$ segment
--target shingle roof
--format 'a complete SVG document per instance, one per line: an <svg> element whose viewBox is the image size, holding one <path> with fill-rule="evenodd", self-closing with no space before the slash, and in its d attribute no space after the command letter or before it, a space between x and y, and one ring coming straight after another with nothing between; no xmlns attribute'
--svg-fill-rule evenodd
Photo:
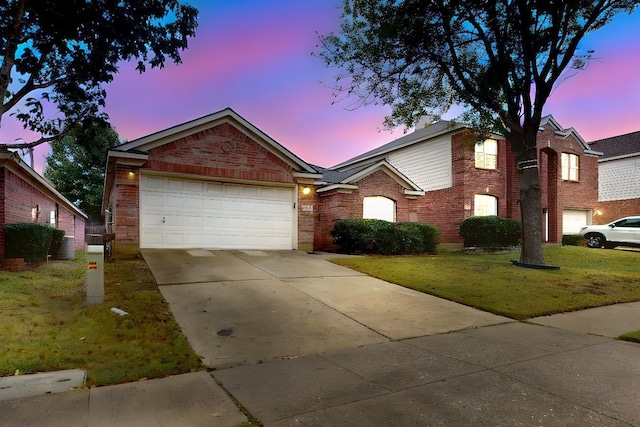
<svg viewBox="0 0 640 427"><path fill-rule="evenodd" d="M337 169L369 159L373 159L384 154L398 149L407 146L465 127L463 125L450 121L442 120L424 128L420 128L409 134L346 161L332 167L329 169Z"/></svg>
<svg viewBox="0 0 640 427"><path fill-rule="evenodd" d="M363 170L375 164L375 162L371 162L366 164L351 168L341 171L329 169L322 170L323 177L323 181L330 183L339 183L349 177L354 175Z"/></svg>
<svg viewBox="0 0 640 427"><path fill-rule="evenodd" d="M602 139L588 143L591 149L604 153L600 160L618 157L623 157L633 155L640 155L640 131L630 133Z"/></svg>

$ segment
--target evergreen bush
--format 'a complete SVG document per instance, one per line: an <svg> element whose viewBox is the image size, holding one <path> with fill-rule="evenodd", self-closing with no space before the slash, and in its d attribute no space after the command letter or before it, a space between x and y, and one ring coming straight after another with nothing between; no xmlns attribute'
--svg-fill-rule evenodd
<svg viewBox="0 0 640 427"><path fill-rule="evenodd" d="M357 254L368 253L372 254L395 255L426 253L435 253L439 242L439 231L435 226L422 223L410 223L406 222L394 223L382 220L368 219L348 219L335 221L334 228L331 233L334 238L334 243L340 246L342 252Z"/></svg>
<svg viewBox="0 0 640 427"><path fill-rule="evenodd" d="M519 245L521 234L521 225L520 221L513 220L496 216L478 216L465 219L461 224L459 229L459 233L464 239L464 247L510 247Z"/></svg>
<svg viewBox="0 0 640 427"><path fill-rule="evenodd" d="M17 223L13 224L7 224L4 226L5 246L5 258L24 258L25 262L46 261L51 246L52 238L55 228L48 224L40 223Z"/></svg>

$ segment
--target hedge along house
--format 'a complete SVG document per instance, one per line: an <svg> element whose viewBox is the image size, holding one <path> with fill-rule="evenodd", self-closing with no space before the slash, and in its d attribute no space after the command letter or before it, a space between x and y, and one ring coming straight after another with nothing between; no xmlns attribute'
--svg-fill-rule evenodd
<svg viewBox="0 0 640 427"><path fill-rule="evenodd" d="M4 148L0 148L0 198L2 202L0 206L0 255L4 256L5 252L4 225L9 224L26 222L39 223L47 223L65 231L65 237L73 239L73 250L85 249L85 228L88 217L72 203L56 190L54 186L32 169L16 154L11 152Z"/></svg>
<svg viewBox="0 0 640 427"><path fill-rule="evenodd" d="M319 214L316 241L317 247L333 249L330 232L336 219L366 217L402 221L415 221L433 224L441 230L441 243L461 247L462 239L458 233L460 223L468 217L480 215L495 215L520 220L518 176L513 155L505 138L497 134L478 144L469 141L469 130L460 124L440 121L323 171L324 186L318 189ZM538 164L542 194L543 220L543 241L549 243L560 243L563 234L577 233L580 227L591 223L591 213L597 202L597 156L574 129L563 129L550 115L542 120L538 141ZM374 210L370 210L371 203L379 207Z"/></svg>
<svg viewBox="0 0 640 427"><path fill-rule="evenodd" d="M501 135L495 135L478 145L469 141L469 130L462 125L443 121L431 125L328 169L308 164L266 135L232 110L227 109L121 145L109 152L106 169L104 207L109 211L115 238L113 251L116 256L133 255L146 248L270 249L336 250L330 234L336 219L367 218L428 223L439 227L443 244L462 247L462 239L458 232L460 224L466 218L478 215L495 215L520 220L518 176L510 146ZM546 243L561 243L562 236L590 223L592 211L597 203L597 156L574 130L563 128L549 115L542 121L538 141L540 183L542 187L543 237Z"/></svg>
<svg viewBox="0 0 640 427"><path fill-rule="evenodd" d="M146 248L185 248L289 250L293 249L312 250L315 225L314 192L311 187L321 176L316 170L230 109L226 109L121 145L109 152L106 170L103 207L109 211L112 230L115 235L113 251L116 256L133 255Z"/></svg>

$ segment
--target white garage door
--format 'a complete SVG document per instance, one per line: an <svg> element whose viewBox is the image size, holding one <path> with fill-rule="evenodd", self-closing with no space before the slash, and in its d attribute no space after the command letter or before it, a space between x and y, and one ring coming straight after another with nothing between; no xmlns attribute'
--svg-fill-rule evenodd
<svg viewBox="0 0 640 427"><path fill-rule="evenodd" d="M566 235L578 234L581 228L587 225L590 225L589 218L590 211L584 210L576 210L564 209L563 212L563 234Z"/></svg>
<svg viewBox="0 0 640 427"><path fill-rule="evenodd" d="M187 180L169 177L142 175L140 190L140 248L201 248L224 249L293 249L293 189L286 187L271 187Z"/></svg>

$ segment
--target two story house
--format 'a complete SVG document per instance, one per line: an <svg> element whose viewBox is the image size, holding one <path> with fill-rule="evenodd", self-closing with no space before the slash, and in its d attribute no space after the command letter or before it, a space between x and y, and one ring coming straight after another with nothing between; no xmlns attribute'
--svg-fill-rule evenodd
<svg viewBox="0 0 640 427"><path fill-rule="evenodd" d="M626 216L640 215L640 131L630 133L594 141L588 144L592 149L603 153L599 160L599 183L598 202L593 221L598 224L605 224Z"/></svg>
<svg viewBox="0 0 640 427"><path fill-rule="evenodd" d="M330 231L338 218L376 218L394 221L418 221L436 225L441 230L441 242L446 245L459 246L463 240L458 233L460 223L468 217L480 215L495 215L520 220L518 176L511 148L502 135L492 135L489 139L477 144L470 140L468 130L463 125L441 121L417 130L396 140L323 171L323 181L317 191L320 206L316 234L316 247L331 248ZM543 228L544 242L560 243L564 234L575 234L583 226L591 223L592 211L597 202L598 152L593 151L573 128L566 129L559 125L551 115L542 120L538 141L540 183L542 188Z"/></svg>

